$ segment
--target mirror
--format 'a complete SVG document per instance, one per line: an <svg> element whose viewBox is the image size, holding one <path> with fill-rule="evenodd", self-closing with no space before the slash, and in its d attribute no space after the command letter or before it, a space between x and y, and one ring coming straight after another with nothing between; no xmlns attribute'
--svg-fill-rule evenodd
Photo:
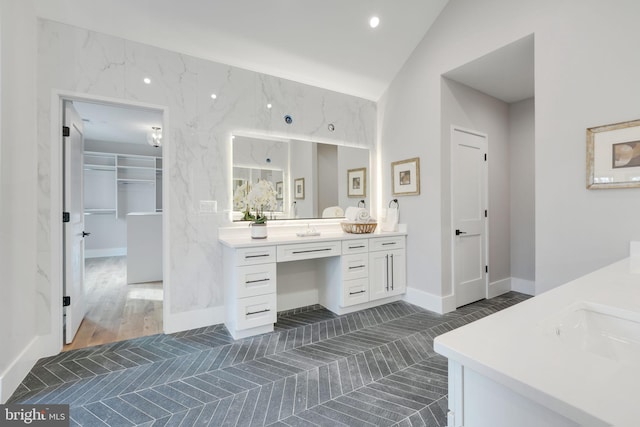
<svg viewBox="0 0 640 427"><path fill-rule="evenodd" d="M371 193L369 174L369 149L298 140L275 139L235 135L232 140L233 166L232 192L233 198L233 221L243 220L247 204L247 192L260 180L268 181L275 195L275 205L266 207L264 211L268 219L303 219L341 217L348 206L357 206L362 199L368 207Z"/></svg>

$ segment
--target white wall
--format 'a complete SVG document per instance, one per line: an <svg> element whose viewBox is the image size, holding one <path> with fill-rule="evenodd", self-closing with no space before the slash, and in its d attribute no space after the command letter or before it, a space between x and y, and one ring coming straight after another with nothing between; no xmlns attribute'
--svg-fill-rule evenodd
<svg viewBox="0 0 640 427"><path fill-rule="evenodd" d="M29 0L20 1L0 0L0 63L2 67L0 77L0 295L0 342L2 346L0 353L0 402L5 402L39 356L35 343L37 333L38 309L42 307L42 297L35 289L36 263L36 238L37 150L34 120L36 113L36 20L33 2Z"/></svg>
<svg viewBox="0 0 640 427"><path fill-rule="evenodd" d="M511 262L511 277L531 282L535 282L535 138L535 100L532 98L509 105L510 190L511 204L510 209L511 225L510 232Z"/></svg>
<svg viewBox="0 0 640 427"><path fill-rule="evenodd" d="M297 218L317 218L317 198L316 194L317 178L316 144L299 141L292 141L289 146L290 160L290 176L288 182L291 194L290 200L296 204L295 213ZM304 178L304 199L295 199L295 181L300 178Z"/></svg>
<svg viewBox="0 0 640 427"><path fill-rule="evenodd" d="M509 106L504 102L462 84L443 78L441 95L442 99L442 150L441 155L442 163L442 242L443 252L442 256L443 288L444 296L452 292L451 272L449 267L451 263L451 240L452 236L451 217L451 187L450 183L451 165L451 126L457 126L487 135L488 157L488 207L489 215L488 219L489 229L488 237L489 247L488 259L489 267L489 282L493 283L510 277L510 168L508 131L509 127Z"/></svg>
<svg viewBox="0 0 640 427"><path fill-rule="evenodd" d="M338 176L338 155L337 146L326 144L317 144L317 195L318 201L317 216L321 217L325 208L338 205L338 191L339 187Z"/></svg>
<svg viewBox="0 0 640 427"><path fill-rule="evenodd" d="M640 56L632 54L640 37L640 28L635 22L640 14L640 3L634 0L599 1L593 0L543 0L524 2L505 0L456 0L450 2L395 78L378 106L382 162L382 170L387 169L392 161L417 156L421 157L421 196L401 198L403 221L408 223L408 285L438 297L444 295L442 232L442 205L441 188L445 187L441 163L443 143L440 105L441 75L525 36L535 33L535 233L536 291L541 292L628 255L628 240L640 240L640 223L637 219L640 208L640 189L589 191L585 190L585 128L638 118L637 101L640 89L637 78L640 72ZM385 181L382 199L390 195L389 181Z"/></svg>

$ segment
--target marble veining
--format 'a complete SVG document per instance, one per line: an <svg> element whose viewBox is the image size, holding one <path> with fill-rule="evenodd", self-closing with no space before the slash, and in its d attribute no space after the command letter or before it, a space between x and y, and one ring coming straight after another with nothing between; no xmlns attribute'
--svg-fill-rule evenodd
<svg viewBox="0 0 640 427"><path fill-rule="evenodd" d="M50 221L51 191L51 98L53 90L62 90L90 96L100 96L116 100L141 102L161 106L168 111L165 172L169 186L165 201L168 207L170 251L168 279L170 311L176 313L221 306L223 302L221 278L221 250L216 237L218 226L229 224L226 212L230 207L229 180L230 134L238 129L302 139L313 139L370 148L375 157L376 106L374 102L177 53L100 33L40 19L38 62L38 291L44 304L43 313L50 312L51 281L50 277L51 239ZM199 200L217 200L220 214L200 215L198 211ZM286 125L282 119L283 114L292 114L295 118L293 125ZM335 132L327 130L328 123L335 123ZM148 76L153 83L146 85L141 81ZM43 322L43 333L51 327ZM266 107L268 101L274 105L269 111ZM211 99L211 93L217 93L216 101Z"/></svg>

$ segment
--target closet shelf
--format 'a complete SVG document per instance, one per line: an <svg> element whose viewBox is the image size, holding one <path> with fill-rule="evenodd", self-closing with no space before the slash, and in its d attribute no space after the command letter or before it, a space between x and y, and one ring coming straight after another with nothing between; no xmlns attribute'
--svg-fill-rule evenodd
<svg viewBox="0 0 640 427"><path fill-rule="evenodd" d="M84 168L84 170L108 171L115 171L117 167L113 166L92 164L89 164L85 163Z"/></svg>
<svg viewBox="0 0 640 427"><path fill-rule="evenodd" d="M116 180L118 181L116 182L125 184L130 183L142 183L155 184L155 179L134 179L124 178L120 178Z"/></svg>
<svg viewBox="0 0 640 427"><path fill-rule="evenodd" d="M85 207L84 212L85 215L104 214L113 214L117 211L116 210L115 208L109 209L86 209Z"/></svg>

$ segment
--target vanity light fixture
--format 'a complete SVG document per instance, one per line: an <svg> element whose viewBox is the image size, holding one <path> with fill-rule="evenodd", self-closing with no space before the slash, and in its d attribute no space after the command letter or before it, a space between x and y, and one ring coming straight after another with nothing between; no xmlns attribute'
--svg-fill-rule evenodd
<svg viewBox="0 0 640 427"><path fill-rule="evenodd" d="M374 16L370 18L369 23L369 24L371 28L375 28L379 26L380 21L379 17L375 16Z"/></svg>
<svg viewBox="0 0 640 427"><path fill-rule="evenodd" d="M145 77L143 80L144 83L148 85L151 84L151 79L149 77Z"/></svg>
<svg viewBox="0 0 640 427"><path fill-rule="evenodd" d="M152 126L152 131L148 133L147 138L148 143L152 146L155 147L160 147L162 144L162 131L160 127Z"/></svg>

